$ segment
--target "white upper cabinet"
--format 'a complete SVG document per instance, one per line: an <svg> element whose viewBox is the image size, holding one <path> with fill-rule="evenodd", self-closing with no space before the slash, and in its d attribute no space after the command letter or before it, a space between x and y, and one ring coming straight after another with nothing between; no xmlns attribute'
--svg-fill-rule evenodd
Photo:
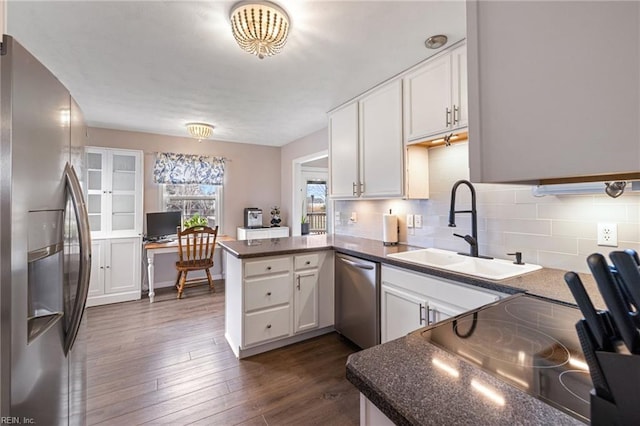
<svg viewBox="0 0 640 426"><path fill-rule="evenodd" d="M84 150L86 154L86 200L92 237L116 237L139 236L142 232L142 152L135 150L121 150L104 148L88 147Z"/></svg>
<svg viewBox="0 0 640 426"><path fill-rule="evenodd" d="M398 80L378 88L359 102L360 113L361 181L361 197L401 197L403 193L403 170L404 166L402 127L402 82Z"/></svg>
<svg viewBox="0 0 640 426"><path fill-rule="evenodd" d="M475 182L533 182L565 178L580 180L603 180L602 176L613 174L640 174L640 36L640 2L589 2L557 1L547 2L467 1L467 36L469 87L469 159L471 180Z"/></svg>
<svg viewBox="0 0 640 426"><path fill-rule="evenodd" d="M329 120L329 130L330 138L329 142L330 162L330 196L340 198L356 198L359 193L359 170L358 147L359 143L358 128L358 102L353 102L331 113Z"/></svg>
<svg viewBox="0 0 640 426"><path fill-rule="evenodd" d="M468 122L466 64L466 47L464 45L426 62L404 76L404 130L408 142L418 141L467 126Z"/></svg>
<svg viewBox="0 0 640 426"><path fill-rule="evenodd" d="M332 112L329 117L330 149L330 195L335 198L379 198L400 197L404 194L403 172L404 162L402 128L402 80L396 80L376 88L362 97Z"/></svg>

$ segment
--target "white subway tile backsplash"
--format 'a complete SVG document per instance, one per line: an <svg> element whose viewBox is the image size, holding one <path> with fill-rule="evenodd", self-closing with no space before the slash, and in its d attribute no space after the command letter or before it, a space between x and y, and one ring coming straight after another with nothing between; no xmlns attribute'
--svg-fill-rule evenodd
<svg viewBox="0 0 640 426"><path fill-rule="evenodd" d="M505 233L505 243L507 246L541 250L552 251L570 254L578 254L578 244L575 238L567 237L555 237L513 233Z"/></svg>
<svg viewBox="0 0 640 426"><path fill-rule="evenodd" d="M478 207L478 213L480 217L488 218L507 219L535 219L537 215L537 206L529 204L480 204Z"/></svg>
<svg viewBox="0 0 640 426"><path fill-rule="evenodd" d="M538 205L538 218L543 219L576 220L580 220L596 222L616 222L625 221L627 217L627 210L625 204L609 205L594 204L592 198L581 200L578 202L567 202L559 204L546 204Z"/></svg>
<svg viewBox="0 0 640 426"><path fill-rule="evenodd" d="M639 224L640 227L640 203L634 205L632 204L627 205L627 221L638 224Z"/></svg>
<svg viewBox="0 0 640 426"><path fill-rule="evenodd" d="M474 184L477 194L479 246L480 253L500 258L509 258L506 253L521 251L525 262L540 264L547 267L587 272L586 258L590 253L599 252L607 255L610 251L631 248L640 251L640 193L625 192L620 198L613 199L605 195L572 195L533 197L530 186L520 185ZM423 247L433 247L464 252L469 252L469 245L461 239L454 237L451 233L471 234L471 219L469 214L458 214L456 218L457 228L447 227L452 186L458 179L468 179L467 144L455 144L451 146L430 149L429 158L430 200L369 200L335 201L335 211L340 212L341 224L335 227L335 233L381 240L382 236L382 216L391 208L399 217L400 241ZM618 224L618 248L597 247L596 232L598 222L613 222ZM467 210L470 206L470 191L464 186L460 186L457 196L456 210ZM423 228L406 228L406 214L422 214ZM348 220L353 210L358 213L358 223L352 224Z"/></svg>
<svg viewBox="0 0 640 426"><path fill-rule="evenodd" d="M527 219L499 219L489 218L486 219L487 229L490 229L494 232L515 232L525 234L548 235L552 235L552 221L544 219L545 220Z"/></svg>
<svg viewBox="0 0 640 426"><path fill-rule="evenodd" d="M597 225L593 222L589 221L556 220L555 220L552 220L552 235L557 236L581 237L596 238Z"/></svg>
<svg viewBox="0 0 640 426"><path fill-rule="evenodd" d="M589 269L586 262L586 257L580 254L576 255L539 250L538 253L538 258L537 263L549 268L553 268L584 273L590 273ZM563 279L558 285L566 285Z"/></svg>

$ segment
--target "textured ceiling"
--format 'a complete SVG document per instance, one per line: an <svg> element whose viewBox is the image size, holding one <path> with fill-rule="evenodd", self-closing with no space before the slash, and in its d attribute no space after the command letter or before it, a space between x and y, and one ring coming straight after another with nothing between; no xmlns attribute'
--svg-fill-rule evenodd
<svg viewBox="0 0 640 426"><path fill-rule="evenodd" d="M326 112L436 52L424 48L424 41L429 35L446 34L452 43L465 37L465 10L463 1L278 1L289 13L292 23L289 41L279 55L262 60L241 50L231 35L228 14L234 2L224 1L195 2L179 1L51 1L35 2L20 0L8 2L7 31L44 63L67 87L80 105L90 126L181 136L186 136L185 122L202 121L215 125L213 139L276 146L280 146L327 126Z"/></svg>

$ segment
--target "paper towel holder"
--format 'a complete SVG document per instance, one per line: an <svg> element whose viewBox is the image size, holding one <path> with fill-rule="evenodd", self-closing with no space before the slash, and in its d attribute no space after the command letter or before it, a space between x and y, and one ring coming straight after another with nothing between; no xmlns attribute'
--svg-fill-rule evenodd
<svg viewBox="0 0 640 426"><path fill-rule="evenodd" d="M383 246L391 246L398 244L399 227L397 217L398 216L392 215L392 209L389 209L389 214L383 215Z"/></svg>

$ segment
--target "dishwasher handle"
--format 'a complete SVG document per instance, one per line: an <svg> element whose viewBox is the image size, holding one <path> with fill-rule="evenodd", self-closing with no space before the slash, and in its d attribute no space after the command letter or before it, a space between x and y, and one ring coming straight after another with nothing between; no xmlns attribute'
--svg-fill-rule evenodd
<svg viewBox="0 0 640 426"><path fill-rule="evenodd" d="M362 269L368 270L372 270L376 268L372 265L364 264L357 263L347 259L340 257L339 259L343 262L347 263L348 265Z"/></svg>

